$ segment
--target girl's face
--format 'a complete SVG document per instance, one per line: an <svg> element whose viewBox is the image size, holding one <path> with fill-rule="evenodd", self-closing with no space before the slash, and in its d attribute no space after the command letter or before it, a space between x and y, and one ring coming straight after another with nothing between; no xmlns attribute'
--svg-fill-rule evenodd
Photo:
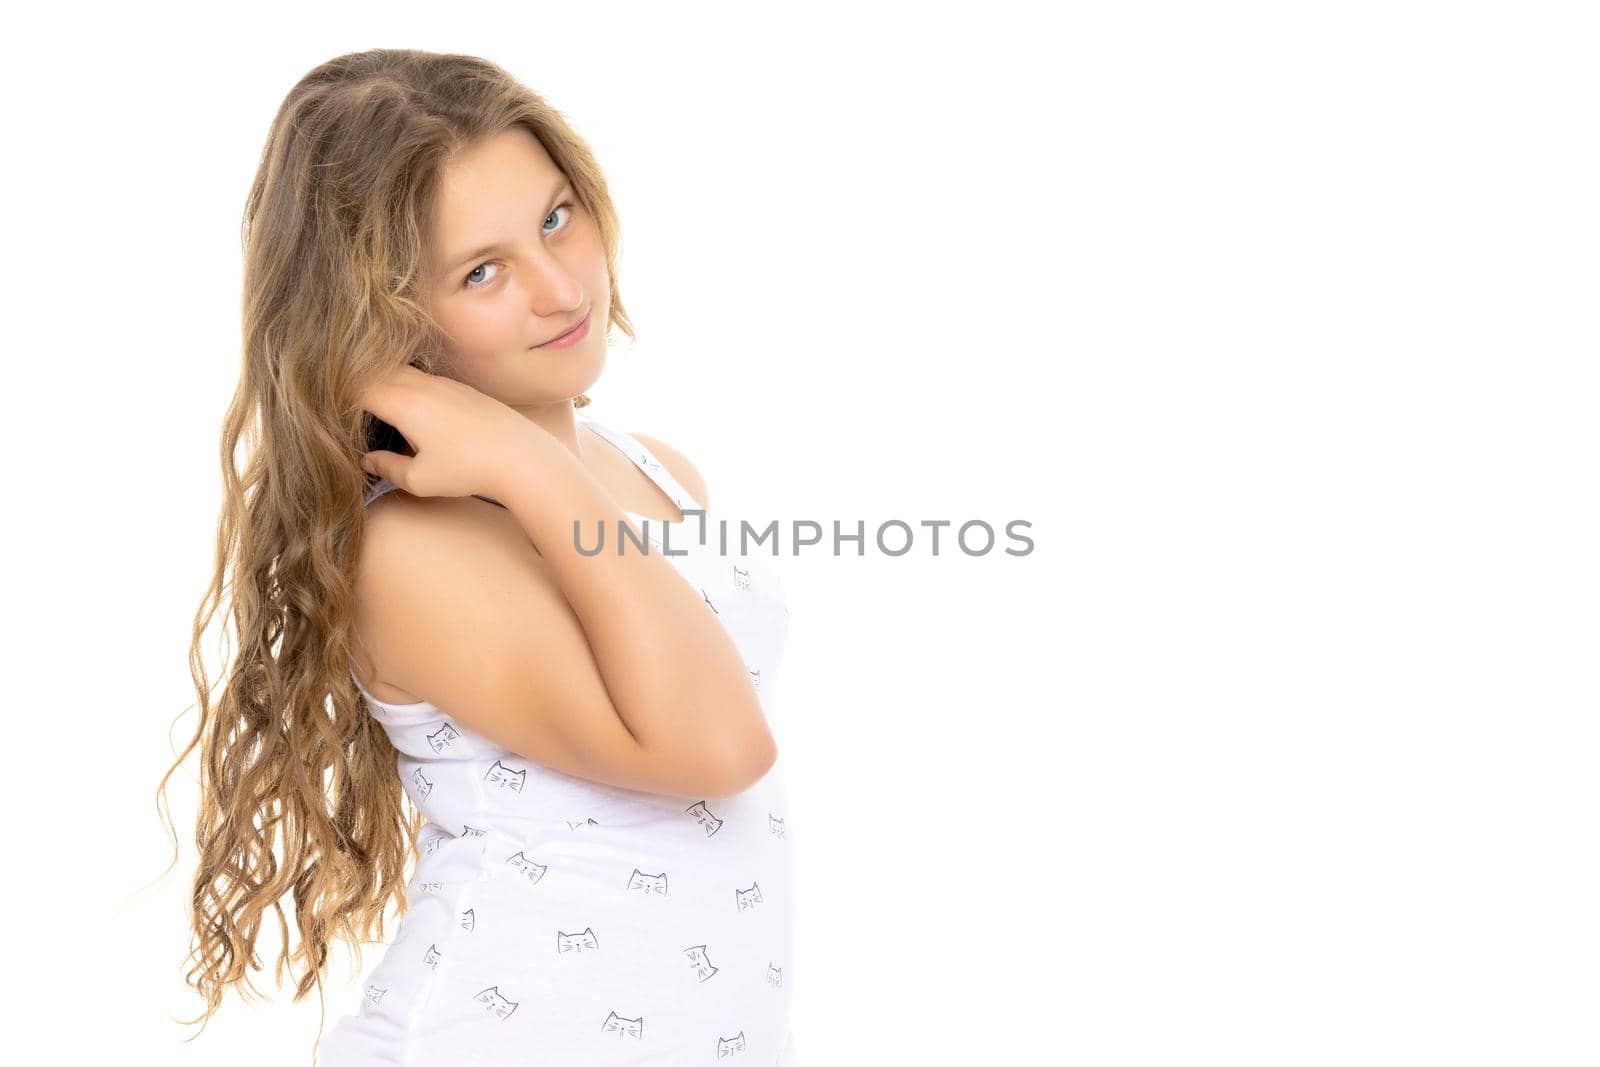
<svg viewBox="0 0 1600 1067"><path fill-rule="evenodd" d="M429 238L431 311L445 334L444 373L525 412L565 405L597 381L606 357L610 294L604 249L595 222L537 139L521 127L491 137L454 157L444 168ZM562 348L539 348L587 317L583 338Z"/></svg>

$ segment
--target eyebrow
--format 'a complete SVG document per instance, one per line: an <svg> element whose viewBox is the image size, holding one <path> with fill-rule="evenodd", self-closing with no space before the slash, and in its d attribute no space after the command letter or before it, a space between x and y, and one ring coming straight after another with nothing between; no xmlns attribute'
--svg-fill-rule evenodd
<svg viewBox="0 0 1600 1067"><path fill-rule="evenodd" d="M441 278L469 262L502 249L503 245L499 242L494 242L454 258L438 273ZM548 195L547 202L555 200L562 192L570 188L570 179L563 178L560 184Z"/></svg>

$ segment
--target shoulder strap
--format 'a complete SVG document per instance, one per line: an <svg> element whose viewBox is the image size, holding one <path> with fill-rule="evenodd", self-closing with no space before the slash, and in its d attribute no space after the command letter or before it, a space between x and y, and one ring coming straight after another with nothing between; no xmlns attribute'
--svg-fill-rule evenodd
<svg viewBox="0 0 1600 1067"><path fill-rule="evenodd" d="M681 510L702 510L701 506L683 487L651 451L630 434L605 427L589 419L578 420L627 455Z"/></svg>
<svg viewBox="0 0 1600 1067"><path fill-rule="evenodd" d="M375 500L387 493L398 488L397 484L386 478L381 478L367 489L364 496L364 506L369 505Z"/></svg>
<svg viewBox="0 0 1600 1067"><path fill-rule="evenodd" d="M386 478L381 478L364 492L364 507L369 505L375 500L389 492L399 488L395 483ZM503 507L499 502L480 494L472 494L478 499Z"/></svg>

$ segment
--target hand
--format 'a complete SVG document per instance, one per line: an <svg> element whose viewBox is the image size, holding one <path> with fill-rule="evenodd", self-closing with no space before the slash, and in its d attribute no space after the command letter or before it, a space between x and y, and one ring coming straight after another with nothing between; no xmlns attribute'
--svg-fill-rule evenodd
<svg viewBox="0 0 1600 1067"><path fill-rule="evenodd" d="M536 462L540 439L559 445L547 432L505 404L459 381L403 364L392 376L371 386L361 401L363 408L398 429L417 452L411 457L380 449L363 455L362 467L393 482L414 497L500 495L509 473Z"/></svg>

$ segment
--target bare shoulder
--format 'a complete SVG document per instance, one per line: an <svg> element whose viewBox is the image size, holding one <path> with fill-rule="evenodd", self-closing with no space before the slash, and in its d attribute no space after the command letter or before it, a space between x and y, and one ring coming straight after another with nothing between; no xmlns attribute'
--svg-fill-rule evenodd
<svg viewBox="0 0 1600 1067"><path fill-rule="evenodd" d="M364 685L382 699L403 704L421 699L387 678L373 643L390 644L397 627L409 625L403 616L390 612L388 601L395 589L395 574L416 578L425 565L458 557L470 538L493 537L496 520L492 513L499 510L468 498L416 497L402 491L393 491L366 505L361 546L354 564L354 616L353 667Z"/></svg>
<svg viewBox="0 0 1600 1067"><path fill-rule="evenodd" d="M709 495L704 479L697 469L682 452L655 437L639 432L630 434L661 459L674 477L702 507L709 510Z"/></svg>

